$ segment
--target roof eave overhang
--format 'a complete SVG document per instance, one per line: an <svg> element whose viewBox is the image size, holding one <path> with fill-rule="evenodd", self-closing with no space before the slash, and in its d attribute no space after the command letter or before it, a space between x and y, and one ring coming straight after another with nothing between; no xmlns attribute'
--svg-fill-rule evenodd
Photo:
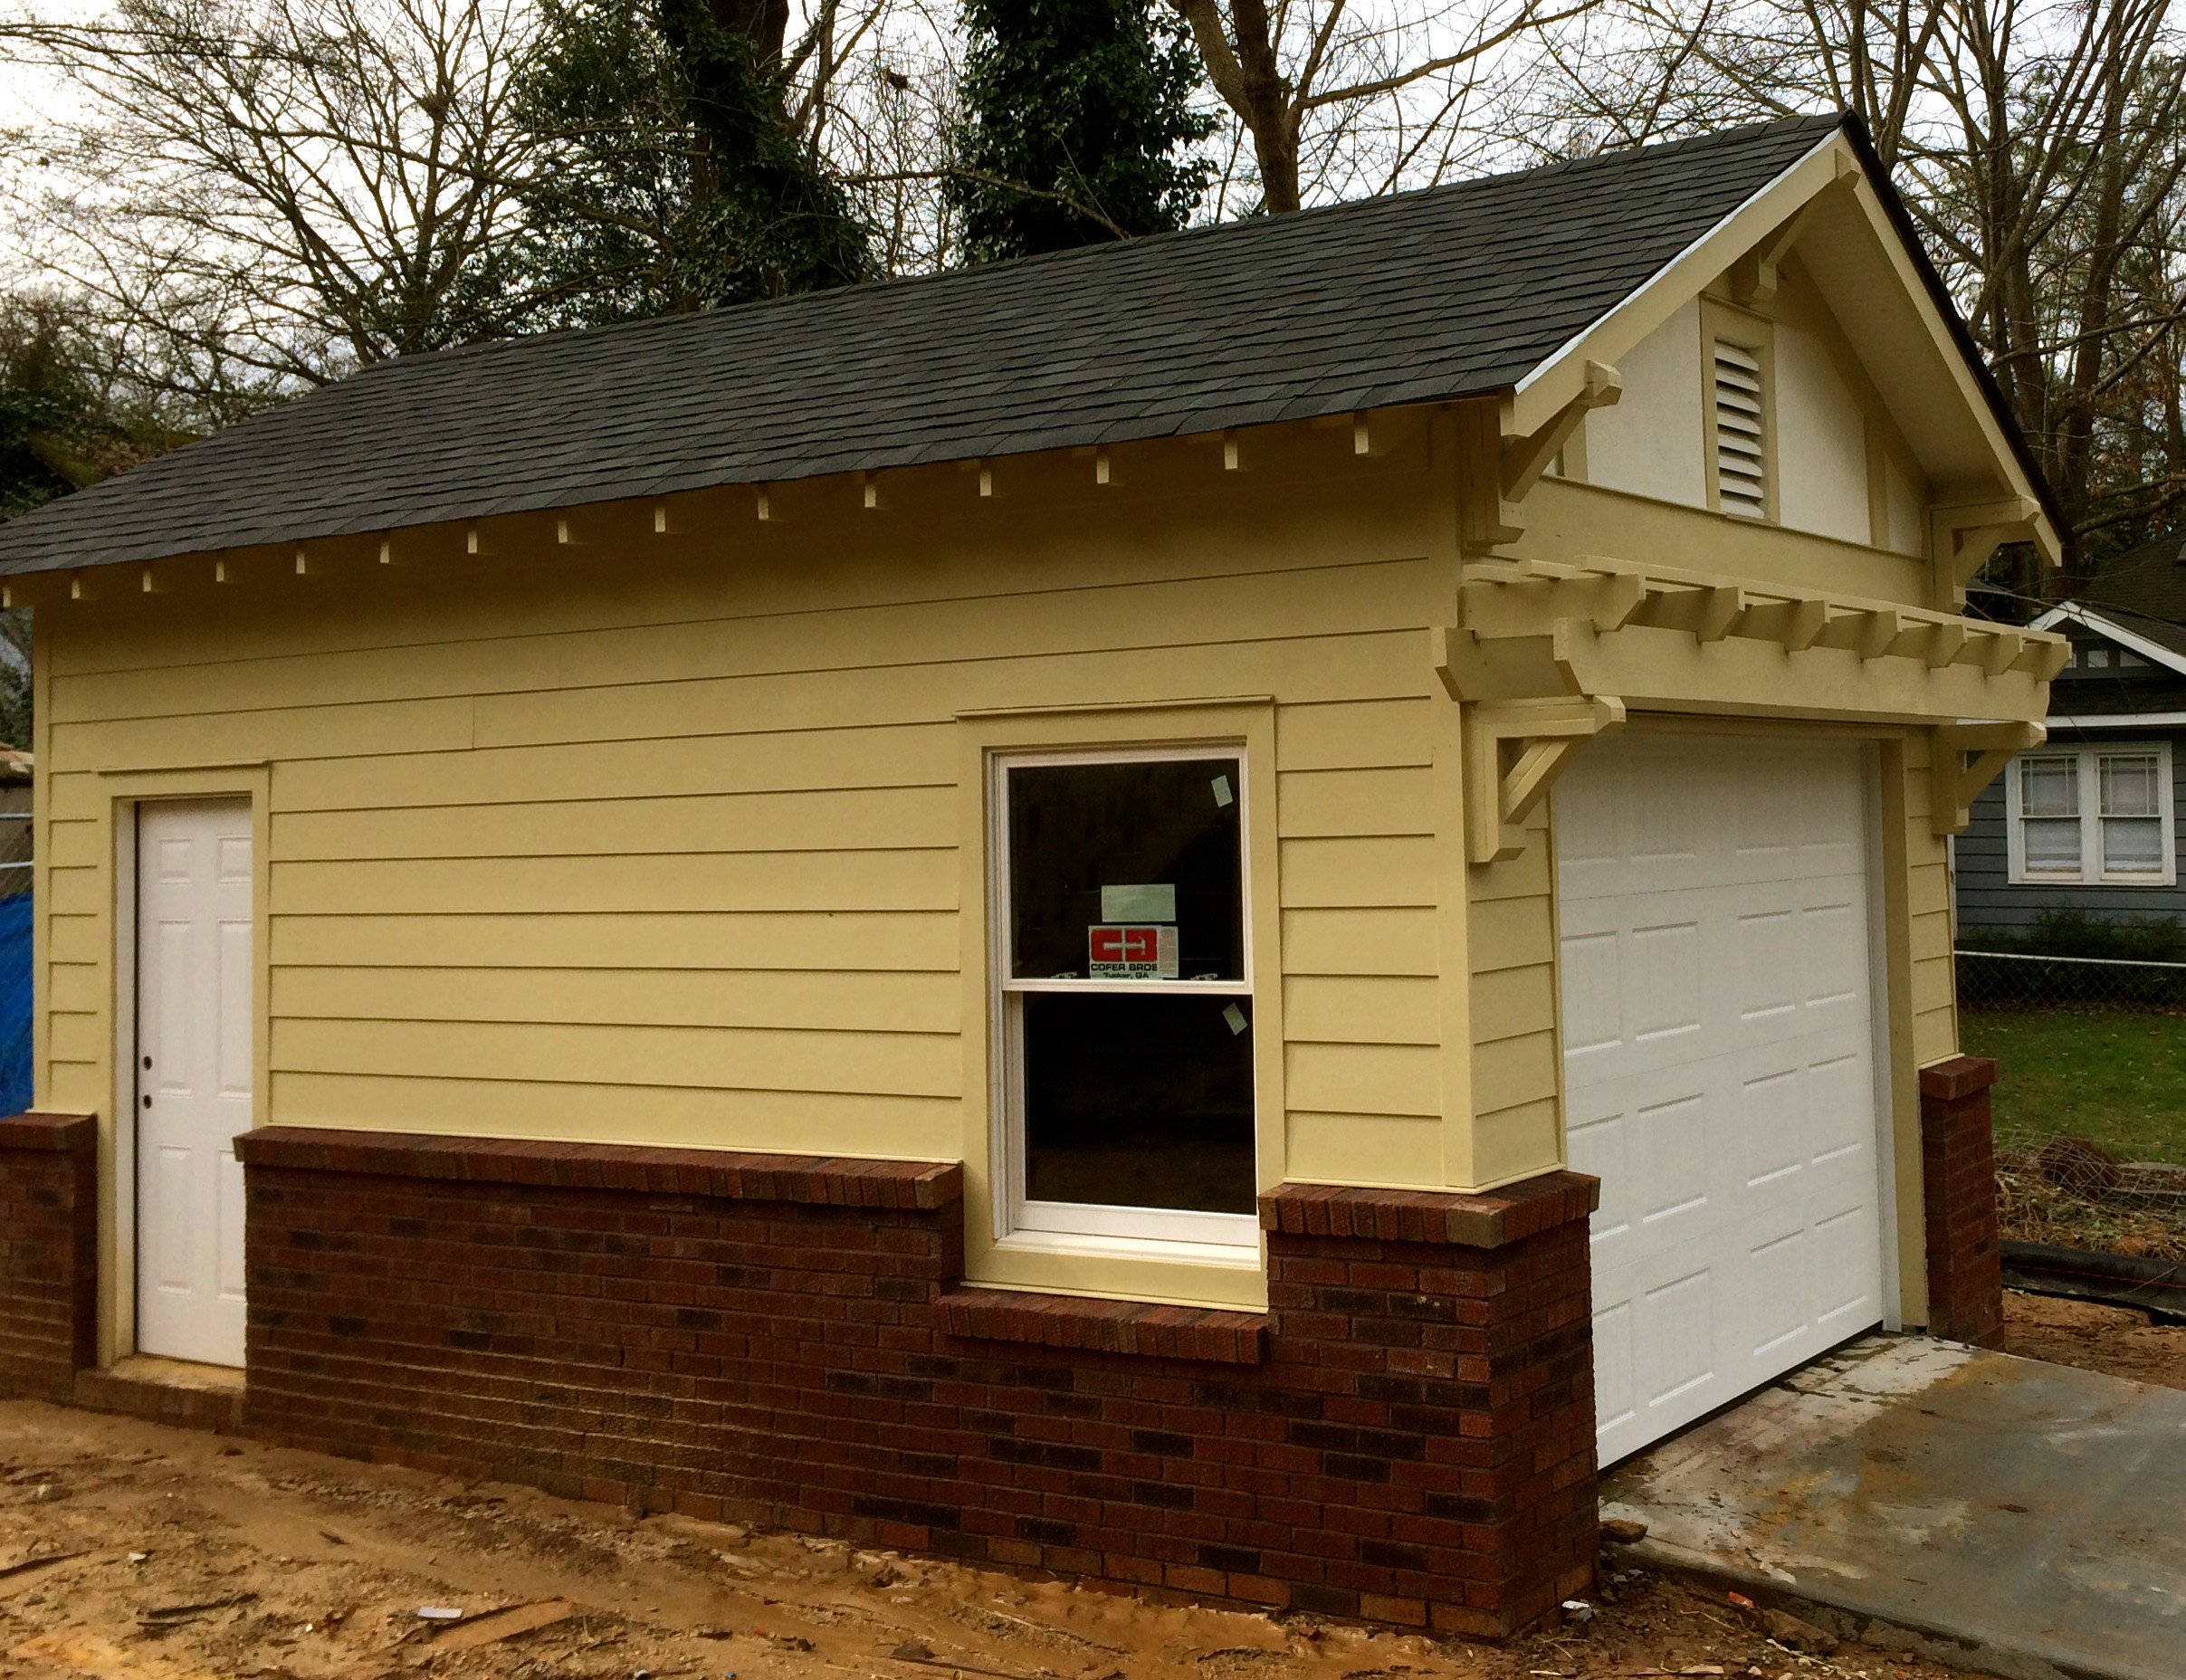
<svg viewBox="0 0 2186 1680"><path fill-rule="evenodd" d="M2030 629L2050 630L2066 622L2077 623L2151 662L2186 676L2186 656L2113 620L2097 610L2076 602L2067 602L2051 608L2029 623Z"/></svg>

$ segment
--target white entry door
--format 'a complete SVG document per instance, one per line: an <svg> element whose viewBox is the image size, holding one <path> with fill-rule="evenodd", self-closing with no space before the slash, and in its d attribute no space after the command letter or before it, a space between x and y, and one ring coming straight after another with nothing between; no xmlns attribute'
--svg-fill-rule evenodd
<svg viewBox="0 0 2186 1680"><path fill-rule="evenodd" d="M244 1364L243 1180L232 1140L253 1122L253 874L251 813L247 800L148 802L138 807L137 954L137 1347L143 1353L233 1366Z"/></svg>
<svg viewBox="0 0 2186 1680"><path fill-rule="evenodd" d="M1589 745L1558 784L1555 804L1569 1163L1601 1179L1601 1204L1591 1224L1599 1457L1605 1465L1637 1450L1882 1319L1882 1254L1866 856L1866 756L1853 744L1721 737L1637 735Z"/></svg>

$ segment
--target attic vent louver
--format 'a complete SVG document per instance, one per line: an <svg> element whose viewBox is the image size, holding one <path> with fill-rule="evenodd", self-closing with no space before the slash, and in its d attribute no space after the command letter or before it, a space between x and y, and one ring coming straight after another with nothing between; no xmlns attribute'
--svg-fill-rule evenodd
<svg viewBox="0 0 2186 1680"><path fill-rule="evenodd" d="M1722 511L1756 519L1767 517L1767 499L1763 396L1761 362L1752 352L1718 339L1713 345L1713 384L1718 486Z"/></svg>

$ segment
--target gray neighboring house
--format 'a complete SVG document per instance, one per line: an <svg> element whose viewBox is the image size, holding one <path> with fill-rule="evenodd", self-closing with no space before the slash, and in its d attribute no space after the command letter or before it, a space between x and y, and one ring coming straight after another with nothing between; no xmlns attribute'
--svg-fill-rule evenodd
<svg viewBox="0 0 2186 1680"><path fill-rule="evenodd" d="M2178 835L2186 826L2186 536L2174 535L2116 558L2084 595L2036 618L2034 627L2066 632L2072 656L2052 683L2048 743L2017 757L1972 805L1971 826L1954 842L1956 902L1961 931L2016 932L2028 928L2043 910L2075 908L2109 918L2166 915L2186 924L2186 891L2179 868Z"/></svg>

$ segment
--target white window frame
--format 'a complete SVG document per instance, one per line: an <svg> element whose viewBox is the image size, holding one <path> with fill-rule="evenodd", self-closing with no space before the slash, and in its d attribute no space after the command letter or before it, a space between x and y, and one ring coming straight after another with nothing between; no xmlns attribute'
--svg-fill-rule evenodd
<svg viewBox="0 0 2186 1680"><path fill-rule="evenodd" d="M1038 1201L1026 1198L1022 1007L1011 1000L1034 993L1114 993L1231 996L1246 1000L1255 1034L1260 1028L1254 993L1251 860L1252 790L1246 746L1243 740L1226 740L1061 750L1012 750L989 753L988 902L990 1044L994 1045L991 1101L997 1246L1027 1252L1163 1259L1258 1267L1261 1238L1256 1215ZM1007 775L1015 768L1188 760L1218 756L1236 759L1237 787L1242 978L1236 980L1130 980L1013 978ZM1255 1171L1259 1127L1264 1123L1255 1077Z"/></svg>
<svg viewBox="0 0 2186 1680"><path fill-rule="evenodd" d="M2159 740L2138 742L2123 741L2041 749L2015 757L2006 772L2006 790L2009 882L2015 885L2064 885L2138 887L2172 887L2177 884L2175 816L2177 799L2170 742ZM2159 788L2157 817L2161 825L2162 865L2161 873L2105 873L2102 867L2099 763L2104 757L2155 756ZM2076 759L2080 832L2080 867L2077 874L2029 873L2026 865L2021 765L2029 759Z"/></svg>

